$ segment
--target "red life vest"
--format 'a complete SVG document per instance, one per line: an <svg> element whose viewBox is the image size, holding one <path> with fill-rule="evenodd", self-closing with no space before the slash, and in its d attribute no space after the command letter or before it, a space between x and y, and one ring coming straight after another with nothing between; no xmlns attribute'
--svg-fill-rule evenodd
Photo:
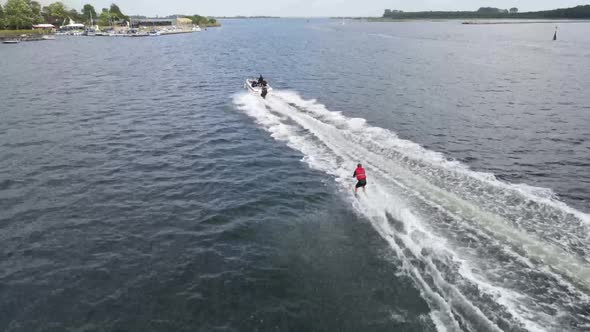
<svg viewBox="0 0 590 332"><path fill-rule="evenodd" d="M364 168L360 167L357 167L356 172L355 170L357 180L365 180L366 178L366 176Z"/></svg>

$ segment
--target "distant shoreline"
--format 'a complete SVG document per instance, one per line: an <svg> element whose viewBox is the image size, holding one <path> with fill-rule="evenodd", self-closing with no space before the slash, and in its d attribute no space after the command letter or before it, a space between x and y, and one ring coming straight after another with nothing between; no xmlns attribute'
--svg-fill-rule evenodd
<svg viewBox="0 0 590 332"><path fill-rule="evenodd" d="M386 9L380 20L387 20L412 19L455 19L468 20L489 19L524 20L586 20L590 19L590 5L581 5L576 7L530 12L519 12L518 8L504 9L489 7L482 7L475 11L430 11L408 12L397 10Z"/></svg>
<svg viewBox="0 0 590 332"><path fill-rule="evenodd" d="M365 18L369 22L382 22L386 23L391 22L405 22L426 21L433 22L456 21L463 21L462 24L472 25L501 24L530 24L553 23L590 23L590 19L533 19L511 18L446 18L424 18L402 19L376 18Z"/></svg>
<svg viewBox="0 0 590 332"><path fill-rule="evenodd" d="M282 17L268 16L228 16L230 17L224 16L217 16L214 18L219 19L277 19Z"/></svg>
<svg viewBox="0 0 590 332"><path fill-rule="evenodd" d="M531 19L528 21L514 19L514 21L468 21L462 22L462 24L469 25L481 25L516 24L541 24L546 23L544 24L551 23L590 23L590 20L586 19L573 20L551 19L537 20Z"/></svg>

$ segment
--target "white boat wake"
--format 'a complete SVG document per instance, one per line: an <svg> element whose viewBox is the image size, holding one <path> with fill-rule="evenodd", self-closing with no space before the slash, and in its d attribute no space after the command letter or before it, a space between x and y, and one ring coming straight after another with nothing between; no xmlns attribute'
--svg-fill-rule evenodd
<svg viewBox="0 0 590 332"><path fill-rule="evenodd" d="M558 330L581 331L590 329L590 216L557 201L549 190L500 182L491 175L472 171L462 164L446 160L441 154L427 150L412 142L398 138L392 131L367 125L364 119L347 117L338 112L330 111L314 100L304 100L295 92L275 90L267 101L246 92L234 96L234 104L253 119L274 138L301 152L307 164L332 176L342 189L342 194L352 202L354 209L368 220L379 234L385 239L402 263L404 272L411 278L431 308L431 318L439 330L454 331L535 331ZM351 189L351 169L361 161L369 173L368 196L354 199Z"/></svg>

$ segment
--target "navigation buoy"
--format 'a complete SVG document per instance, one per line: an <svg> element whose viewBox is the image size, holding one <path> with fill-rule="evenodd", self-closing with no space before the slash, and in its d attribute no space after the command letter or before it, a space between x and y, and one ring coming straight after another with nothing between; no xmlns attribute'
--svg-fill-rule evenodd
<svg viewBox="0 0 590 332"><path fill-rule="evenodd" d="M557 39L557 28L556 26L553 38L554 41L558 40Z"/></svg>

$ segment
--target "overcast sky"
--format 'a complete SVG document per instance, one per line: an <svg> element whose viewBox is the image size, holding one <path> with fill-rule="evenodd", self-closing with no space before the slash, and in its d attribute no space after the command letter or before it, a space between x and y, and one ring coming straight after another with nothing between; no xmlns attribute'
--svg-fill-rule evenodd
<svg viewBox="0 0 590 332"><path fill-rule="evenodd" d="M199 14L209 16L259 15L286 16L380 16L385 8L409 11L436 10L475 10L480 7L485 6L504 8L517 7L521 11L528 11L561 8L585 4L590 4L590 0L581 1L571 0L431 0L249 0L169 0L165 1L157 0L90 0L86 1L74 0L62 0L66 5L78 9L85 3L93 4L98 11L114 2L118 4L124 13L129 15L164 16L174 14ZM42 0L42 3L47 4L54 1Z"/></svg>

